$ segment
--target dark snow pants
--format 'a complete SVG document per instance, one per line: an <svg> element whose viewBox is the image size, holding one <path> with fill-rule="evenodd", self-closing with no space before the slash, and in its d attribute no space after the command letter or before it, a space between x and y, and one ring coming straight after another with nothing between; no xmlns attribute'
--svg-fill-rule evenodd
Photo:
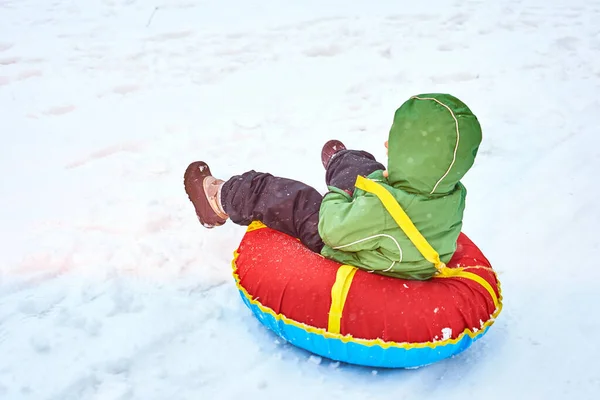
<svg viewBox="0 0 600 400"><path fill-rule="evenodd" d="M319 211L323 196L314 188L301 182L251 170L241 175L234 176L224 183L221 192L221 204L233 223L248 226L254 220L260 221L269 227L297 238L312 251L320 253L323 243L318 231ZM369 152L353 150L342 150L332 158L326 170L326 184L352 193L357 175L366 176L377 170L386 169Z"/></svg>

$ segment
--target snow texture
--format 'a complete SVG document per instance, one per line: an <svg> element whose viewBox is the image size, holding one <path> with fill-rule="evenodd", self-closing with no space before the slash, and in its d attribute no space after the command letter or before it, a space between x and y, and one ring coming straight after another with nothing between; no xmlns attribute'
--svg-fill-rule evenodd
<svg viewBox="0 0 600 400"><path fill-rule="evenodd" d="M600 391L598 291L599 210L600 4L597 0L425 1L421 2L314 0L175 0L160 2L128 0L47 1L0 0L0 244L0 399L264 399L268 398L391 399L595 399ZM224 179L252 168L304 181L325 192L320 146L333 137L385 160L385 142L394 110L412 94L449 91L465 101L480 119L485 136L476 162L463 181L468 190L464 230L488 256L502 280L505 308L488 334L462 355L411 371L362 368L317 357L286 344L260 325L241 301L232 279L230 261L245 229L230 223L210 231L200 225L183 189L182 175L190 161L205 160L217 177Z"/></svg>

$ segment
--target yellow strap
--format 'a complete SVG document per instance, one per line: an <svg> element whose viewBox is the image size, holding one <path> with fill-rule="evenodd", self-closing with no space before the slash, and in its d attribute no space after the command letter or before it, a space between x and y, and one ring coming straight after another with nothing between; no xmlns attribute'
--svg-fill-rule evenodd
<svg viewBox="0 0 600 400"><path fill-rule="evenodd" d="M418 230L405 212L389 191L379 184L362 176L358 176L355 185L358 188L377 196L387 210L399 226L423 256L427 260L433 264L438 271L437 278L443 278L460 277L472 280L480 284L490 295L497 309L499 306L498 298L493 288L485 279L478 275L464 270L463 268L448 268L440 259L438 254Z"/></svg>
<svg viewBox="0 0 600 400"><path fill-rule="evenodd" d="M247 228L247 232L249 232L260 229L265 228L266 228L266 224L265 226L261 221L255 220L249 224Z"/></svg>
<svg viewBox="0 0 600 400"><path fill-rule="evenodd" d="M493 288L489 283L489 282L482 277L476 274L466 271L462 268L452 268L444 267L440 272L435 278L445 278L460 277L464 278L469 279L478 283L485 288L490 295L496 308L496 309L500 306L498 298Z"/></svg>
<svg viewBox="0 0 600 400"><path fill-rule="evenodd" d="M332 300L329 313L328 326L327 331L331 333L340 333L340 326L343 310L352 281L357 269L358 268L348 265L342 265L337 269L336 279L331 291L331 298Z"/></svg>
<svg viewBox="0 0 600 400"><path fill-rule="evenodd" d="M355 185L358 188L376 195L399 226L423 256L427 260L433 264L439 272L445 266L440 260L439 255L431 246L415 226L402 208L392 195L384 187L373 181L358 175Z"/></svg>

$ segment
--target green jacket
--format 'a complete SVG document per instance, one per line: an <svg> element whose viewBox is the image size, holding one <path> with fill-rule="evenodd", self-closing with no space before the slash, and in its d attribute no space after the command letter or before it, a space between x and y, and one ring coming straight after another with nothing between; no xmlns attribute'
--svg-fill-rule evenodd
<svg viewBox="0 0 600 400"><path fill-rule="evenodd" d="M408 215L416 227L438 253L442 262L448 262L456 250L456 242L462 227L463 212L465 207L466 188L459 182L473 164L482 138L480 125L476 117L464 103L449 94L423 94L409 98L395 113L388 140L388 177L384 178L382 170L375 171L367 177L378 182L388 190ZM376 196L357 188L351 196L337 188L329 187L330 192L326 194L320 208L319 233L325 244L321 254L339 262L384 275L407 279L425 280L430 278L437 272L432 263L426 261L393 219Z"/></svg>

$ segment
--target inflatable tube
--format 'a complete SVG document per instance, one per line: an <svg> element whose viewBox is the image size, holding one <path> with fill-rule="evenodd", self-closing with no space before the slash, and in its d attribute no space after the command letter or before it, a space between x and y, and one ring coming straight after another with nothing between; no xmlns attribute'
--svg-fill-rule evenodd
<svg viewBox="0 0 600 400"><path fill-rule="evenodd" d="M358 175L354 186L377 197L404 233L427 261L435 266L437 274L428 281L411 281L381 276L328 260L304 247L298 240L267 228L260 223L252 223L234 256L234 277L244 301L260 321L290 343L330 359L356 364L379 367L417 367L433 363L464 351L487 332L502 309L500 284L488 260L469 238L461 232L457 242L457 249L447 266L441 261L439 255L413 223L401 206L383 186L375 181Z"/></svg>
<svg viewBox="0 0 600 400"><path fill-rule="evenodd" d="M500 284L489 262L473 242L461 232L456 252L443 273L427 281L404 280L382 276L337 263L310 251L296 239L256 222L249 226L238 248L234 253L233 275L243 300L259 321L289 343L313 353L333 360L372 367L413 368L430 364L463 352L489 330L502 308Z"/></svg>

